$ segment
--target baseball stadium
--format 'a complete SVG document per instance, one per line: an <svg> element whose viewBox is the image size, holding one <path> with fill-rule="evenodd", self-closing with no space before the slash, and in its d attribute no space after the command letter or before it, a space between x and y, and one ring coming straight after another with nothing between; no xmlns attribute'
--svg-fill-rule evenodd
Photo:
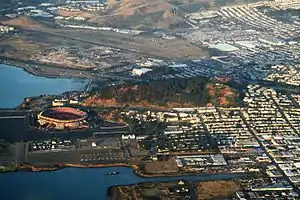
<svg viewBox="0 0 300 200"><path fill-rule="evenodd" d="M45 110L38 114L38 122L41 126L45 126L49 128L58 129L73 129L84 128L88 127L88 123L86 122L86 118L89 117L87 113L78 109L69 107L55 107Z"/></svg>

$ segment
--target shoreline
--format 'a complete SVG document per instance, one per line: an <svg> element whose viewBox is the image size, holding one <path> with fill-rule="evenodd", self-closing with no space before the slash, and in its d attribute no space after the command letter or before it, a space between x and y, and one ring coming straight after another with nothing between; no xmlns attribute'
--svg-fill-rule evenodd
<svg viewBox="0 0 300 200"><path fill-rule="evenodd" d="M49 166L41 167L29 165L19 166L21 167L16 167L12 170L2 171L0 171L0 173L23 172L21 171L30 172L48 172L57 171L69 168L89 169L96 168L102 168L121 167L125 167L132 168L133 170L134 175L144 178L153 178L168 177L193 176L196 174L195 173L187 172L170 173L166 173L148 174L141 171L140 170L139 166L135 164L116 163L114 164L90 164L86 165L80 164L64 164ZM217 172L215 173L196 173L198 175L205 176L207 176L213 174L244 174L246 175L252 172L235 172L231 173L227 172Z"/></svg>
<svg viewBox="0 0 300 200"><path fill-rule="evenodd" d="M59 78L69 78L88 79L93 77L90 75L84 76L74 72L85 71L87 72L87 70L83 70L70 68L61 66L54 66L44 63L40 63L37 61L32 61L28 60L28 61L20 59L7 57L3 56L0 56L0 64L8 65L12 67L16 67L22 69L29 74L39 77L50 78L54 79ZM71 74L66 75L62 75L58 73L45 72L43 73L34 69L35 67L34 65L38 66L42 66L49 69L56 69L70 71L68 72ZM74 73L71 73L69 72L73 72Z"/></svg>
<svg viewBox="0 0 300 200"><path fill-rule="evenodd" d="M198 175L202 175L202 176L214 174L249 174L253 172L225 172L227 171L221 172L212 172L208 173L202 172L179 172L181 171L174 173L176 172L168 173L159 173L153 174L145 173L139 170L139 168L138 168L134 170L134 174L141 177L146 178L151 178L168 177L185 176L194 176L195 174Z"/></svg>
<svg viewBox="0 0 300 200"><path fill-rule="evenodd" d="M0 171L0 173L20 172L22 171L33 172L47 172L56 171L68 168L83 168L87 169L92 168L100 168L119 167L129 167L135 169L137 168L137 166L128 164L117 163L115 164L94 164L90 165L74 164L64 164L49 166L41 167L29 165L20 166L18 167L13 167L6 169L8 170L3 169L3 171Z"/></svg>

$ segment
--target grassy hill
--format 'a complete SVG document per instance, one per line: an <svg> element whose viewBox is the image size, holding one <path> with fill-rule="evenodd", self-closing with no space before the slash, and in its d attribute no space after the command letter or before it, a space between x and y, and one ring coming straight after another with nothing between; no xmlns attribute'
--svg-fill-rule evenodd
<svg viewBox="0 0 300 200"><path fill-rule="evenodd" d="M214 105L227 106L233 106L239 102L239 91L231 87L226 83L222 83L202 77L195 77L188 79L171 79L163 81L155 81L148 83L137 84L133 83L129 83L106 87L100 90L98 94L92 95L85 100L85 105L90 106L138 106L167 108Z"/></svg>

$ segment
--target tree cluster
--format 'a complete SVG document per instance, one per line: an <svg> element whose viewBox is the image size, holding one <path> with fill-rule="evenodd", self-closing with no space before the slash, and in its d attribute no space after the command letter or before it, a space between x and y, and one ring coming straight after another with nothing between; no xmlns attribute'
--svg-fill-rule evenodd
<svg viewBox="0 0 300 200"><path fill-rule="evenodd" d="M119 85L111 86L102 89L101 94L102 97L108 99L112 98L116 99L119 103L130 103L134 102L136 103L144 101L155 104L160 105L164 105L167 103L189 103L197 105L201 105L205 104L209 101L209 97L206 85L210 82L209 79L202 77L196 77L188 79L173 79L136 84L134 83L127 83Z"/></svg>

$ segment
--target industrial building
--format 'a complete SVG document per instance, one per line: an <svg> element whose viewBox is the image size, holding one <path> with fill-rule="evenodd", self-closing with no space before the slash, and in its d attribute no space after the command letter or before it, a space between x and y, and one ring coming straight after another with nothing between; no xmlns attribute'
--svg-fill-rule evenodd
<svg viewBox="0 0 300 200"><path fill-rule="evenodd" d="M149 72L153 70L152 69L146 68L134 68L132 72L132 75L136 76L140 76Z"/></svg>

